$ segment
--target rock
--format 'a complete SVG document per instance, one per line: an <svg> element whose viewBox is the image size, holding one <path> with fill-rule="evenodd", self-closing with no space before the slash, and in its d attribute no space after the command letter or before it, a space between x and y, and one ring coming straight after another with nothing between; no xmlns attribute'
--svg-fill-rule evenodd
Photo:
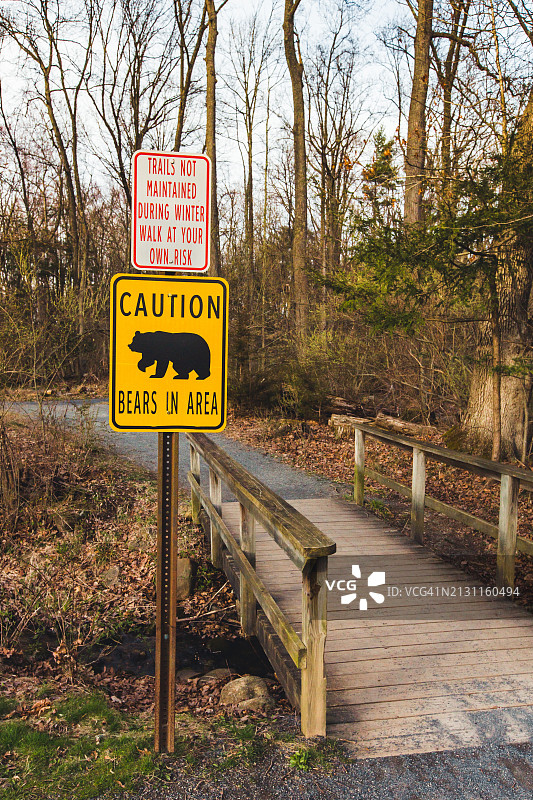
<svg viewBox="0 0 533 800"><path fill-rule="evenodd" d="M177 598L178 602L189 598L193 591L194 587L197 569L196 562L189 558L185 557L186 558L178 558L177 563Z"/></svg>
<svg viewBox="0 0 533 800"><path fill-rule="evenodd" d="M210 671L201 676L198 680L198 684L206 683L211 681L215 681L230 677L236 674L234 671L228 668L219 668Z"/></svg>
<svg viewBox="0 0 533 800"><path fill-rule="evenodd" d="M101 581L106 587L110 588L115 585L118 581L120 571L118 566L114 565L104 572L101 576Z"/></svg>
<svg viewBox="0 0 533 800"><path fill-rule="evenodd" d="M183 682L190 680L199 676L200 672L197 670L189 668L184 668L177 671L176 675L179 680Z"/></svg>
<svg viewBox="0 0 533 800"><path fill-rule="evenodd" d="M238 708L242 710L246 710L254 712L265 712L272 709L275 704L271 697L263 697L261 696L242 701L238 704Z"/></svg>
<svg viewBox="0 0 533 800"><path fill-rule="evenodd" d="M245 675L228 683L222 688L220 698L220 705L227 706L233 705L243 710L247 709L253 711L264 711L273 706L273 702L269 695L268 688L264 680L260 677L249 675Z"/></svg>

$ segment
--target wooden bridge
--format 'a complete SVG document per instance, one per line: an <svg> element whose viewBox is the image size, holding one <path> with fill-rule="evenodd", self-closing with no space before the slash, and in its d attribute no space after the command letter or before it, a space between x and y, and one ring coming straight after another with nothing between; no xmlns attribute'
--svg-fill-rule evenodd
<svg viewBox="0 0 533 800"><path fill-rule="evenodd" d="M243 632L258 637L293 705L300 709L302 729L307 737L327 735L343 740L356 758L375 757L528 741L533 738L533 617L521 608L468 578L466 574L436 557L422 546L425 505L498 538L498 586L509 595L514 584L514 557L517 550L533 555L533 544L517 536L517 509L519 488L533 489L533 475L523 470L439 448L364 425L355 425L355 498L359 505L335 499L303 499L286 503L202 434L188 434L191 449L191 483L194 519L203 521L210 535L212 563L224 569L238 597ZM370 435L413 452L413 476L411 489L373 472L371 477L412 498L411 539L363 510L365 436ZM425 461L426 456L501 481L500 523L497 527L425 495ZM326 584L329 562L345 569L366 558L385 565L387 584L403 588L402 593L371 604L374 608L348 610L349 598L332 603L331 578ZM209 491L199 483L202 457L209 468ZM222 504L222 482L231 490L237 501ZM433 587L436 595L424 597L423 588Z"/></svg>

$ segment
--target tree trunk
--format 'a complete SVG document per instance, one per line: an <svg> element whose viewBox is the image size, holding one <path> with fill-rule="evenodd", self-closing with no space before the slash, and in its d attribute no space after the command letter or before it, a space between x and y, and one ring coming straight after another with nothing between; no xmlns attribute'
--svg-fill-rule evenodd
<svg viewBox="0 0 533 800"><path fill-rule="evenodd" d="M174 146L175 151L180 151L184 129L186 108L192 84L193 72L202 41L207 27L206 18L206 4L204 6L199 24L193 49L190 54L187 39L187 31L189 20L189 13L190 9L184 8L182 2L175 3L175 12L180 34L180 94Z"/></svg>
<svg viewBox="0 0 533 800"><path fill-rule="evenodd" d="M426 106L429 78L430 58L429 54L432 34L433 8L433 0L419 0L418 6L417 25L414 46L414 59L412 89L410 102L405 160L405 191L404 220L407 225L419 224L423 219L423 195L426 149Z"/></svg>
<svg viewBox="0 0 533 800"><path fill-rule="evenodd" d="M530 418L529 410L533 381L530 365L533 352L533 331L531 327L531 309L533 302L533 242L530 237L517 235L505 242L494 246L498 261L494 280L490 282L491 302L491 331L488 325L482 326L479 336L478 363L474 370L464 426L469 442L487 450L491 441L493 458L497 452L500 438L500 458L516 457L525 462L530 440L529 422ZM514 178L519 177L522 169L526 170L526 179L533 154L533 91L531 91L528 102L520 121L513 141L512 152ZM497 410L498 405L500 410L498 426Z"/></svg>
<svg viewBox="0 0 533 800"><path fill-rule="evenodd" d="M528 247L516 242L500 248L496 285L497 289L496 306L491 313L491 321L480 328L477 354L478 360L473 372L468 404L464 422L467 443L473 448L492 455L492 459L517 458L523 462L530 438L529 425L529 404L531 396L532 379L527 366L533 351L533 336L527 319L533 292L533 245Z"/></svg>
<svg viewBox="0 0 533 800"><path fill-rule="evenodd" d="M501 386L501 334L498 314L491 314L492 350L492 451L491 458L496 461L500 460L502 449L502 420L501 413L502 409Z"/></svg>
<svg viewBox="0 0 533 800"><path fill-rule="evenodd" d="M267 259L267 231L268 209L268 184L269 162L269 134L270 112L270 87L269 85L267 96L266 118L265 125L265 151L264 174L264 185L263 190L264 194L263 207L262 236L262 259L261 282L261 344L260 367L263 373L265 369L266 359L265 349L266 343L266 287L268 266Z"/></svg>
<svg viewBox="0 0 533 800"><path fill-rule="evenodd" d="M294 23L294 15L302 0L285 0L284 20L283 25L285 54L292 85L294 119L293 130L295 179L294 194L293 259L295 318L296 338L299 358L303 356L308 322L308 291L306 269L307 207L306 158L305 125L305 110L303 92L303 65L300 53L296 51Z"/></svg>
<svg viewBox="0 0 533 800"><path fill-rule="evenodd" d="M320 210L320 230L321 252L321 273L323 278L326 279L328 272L327 224L326 185L326 172L327 168L325 150L324 144L321 150L321 171L320 175L321 181ZM324 335L327 330L326 288L324 284L321 289L320 312L320 330Z"/></svg>
<svg viewBox="0 0 533 800"><path fill-rule="evenodd" d="M255 264L254 249L254 214L253 191L253 134L252 121L247 114L246 129L247 127L247 169L245 179L244 195L245 205L245 230L246 254L248 277L250 284L250 295L253 302L254 262Z"/></svg>
<svg viewBox="0 0 533 800"><path fill-rule="evenodd" d="M221 265L217 195L216 150L216 81L215 58L216 42L218 33L217 28L217 11L214 0L205 0L208 16L208 35L206 47L206 152L211 161L211 242L211 260L209 274L213 276L221 276Z"/></svg>

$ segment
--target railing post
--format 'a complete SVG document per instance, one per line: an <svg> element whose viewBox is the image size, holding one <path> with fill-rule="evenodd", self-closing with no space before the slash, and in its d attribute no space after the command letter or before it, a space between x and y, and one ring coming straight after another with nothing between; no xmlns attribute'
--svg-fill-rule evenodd
<svg viewBox="0 0 533 800"><path fill-rule="evenodd" d="M425 461L425 453L413 446L412 490L411 521L411 538L418 543L422 544L424 540L424 519L425 497L426 470Z"/></svg>
<svg viewBox="0 0 533 800"><path fill-rule="evenodd" d="M326 682L324 660L324 653L327 630L327 594L326 590L327 566L327 557L321 557L307 562L302 573L302 639L307 648L306 663L301 672L301 720L302 732L307 737L326 736Z"/></svg>
<svg viewBox="0 0 533 800"><path fill-rule="evenodd" d="M364 506L364 481L365 459L365 433L356 428L355 431L354 456L354 502L361 506Z"/></svg>
<svg viewBox="0 0 533 800"><path fill-rule="evenodd" d="M255 634L256 624L256 598L241 572L240 577L240 619L242 629L245 635L250 636ZM255 530L255 520L251 513L240 503L240 545L243 552L252 567L255 569L256 563Z"/></svg>
<svg viewBox="0 0 533 800"><path fill-rule="evenodd" d="M219 516L222 516L222 489L221 482L217 474L211 469L209 469L209 476L210 498L213 505ZM222 541L215 525L211 521L210 529L211 562L217 568L222 568Z"/></svg>
<svg viewBox="0 0 533 800"><path fill-rule="evenodd" d="M517 533L518 499L520 479L502 473L501 480L498 541L497 552L497 566L496 575L497 585L502 588L509 587L514 588L515 560Z"/></svg>
<svg viewBox="0 0 533 800"><path fill-rule="evenodd" d="M190 443L190 471L196 480L200 485L201 474L200 453ZM191 489L191 495L192 519L194 524L199 524L200 520L201 503L200 499L195 493L194 489Z"/></svg>

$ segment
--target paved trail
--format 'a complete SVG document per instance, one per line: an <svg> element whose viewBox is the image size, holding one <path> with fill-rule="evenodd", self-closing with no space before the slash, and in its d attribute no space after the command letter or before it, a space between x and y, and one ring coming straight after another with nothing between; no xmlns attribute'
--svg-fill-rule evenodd
<svg viewBox="0 0 533 800"><path fill-rule="evenodd" d="M248 774L233 775L231 769L218 780L205 779L190 773L177 777L176 782L166 786L145 786L132 800L228 800L408 800L533 800L533 745L529 743L501 746L493 744L484 747L389 758L369 759L348 763L327 773L320 772L300 773L287 767L289 763L281 758L251 769ZM325 480L309 476L251 448L240 444L218 433L212 437L234 457L285 499L330 497L338 494L338 489ZM150 469L157 469L157 436L153 433L114 433L108 428L108 404L99 400L86 404L98 432L122 454ZM180 484L185 487L188 466L188 445L183 435L180 439ZM67 418L75 420L80 415L72 403L60 408ZM25 404L17 409L35 413L36 404Z"/></svg>

